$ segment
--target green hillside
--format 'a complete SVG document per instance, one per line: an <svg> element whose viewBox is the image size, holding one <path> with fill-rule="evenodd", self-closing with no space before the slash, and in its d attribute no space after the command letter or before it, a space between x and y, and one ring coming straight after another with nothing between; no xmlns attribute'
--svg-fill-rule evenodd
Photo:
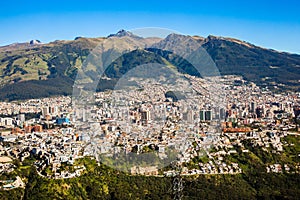
<svg viewBox="0 0 300 200"><path fill-rule="evenodd" d="M87 170L84 174L79 177L68 179L52 179L44 178L38 175L34 167L27 166L24 162L18 169L13 172L13 175L1 175L1 179L9 178L18 175L25 179L27 183L25 189L15 189L7 191L3 190L0 191L0 197L2 200L17 199L88 199L92 200L101 199L117 199L121 200L142 199L164 199L169 200L173 199L173 192L172 187L173 177L134 176L120 172L102 165L98 166L95 161L87 158L78 161L86 166ZM300 195L300 174L287 174L265 173L258 170L234 175L225 174L213 175L202 175L183 177L183 183L184 187L183 194L183 199L280 199L299 199ZM256 166L249 161L249 166Z"/></svg>
<svg viewBox="0 0 300 200"><path fill-rule="evenodd" d="M92 50L97 46L102 44L108 38L77 38L72 41L56 41L46 44L31 45L27 44L18 44L0 47L0 100L11 100L44 97L54 95L70 95L72 92L72 86L78 71L82 66ZM205 39L197 37L193 37L207 52L216 64L222 76L223 75L233 74L242 76L247 80L254 82L262 86L268 86L272 89L299 91L300 69L300 55L279 52L255 46L235 39L210 36ZM179 56L169 51L161 50L165 47L175 46L182 41L183 36L173 35L158 42L152 41L155 44L144 49L140 48L132 52L128 51L125 55L113 61L113 62L104 73L109 77L114 78L119 78L129 70L139 65L150 63L156 63L175 66L179 72L200 76L199 72L188 62ZM149 43L149 39L145 40L138 38L132 36L131 41L126 37L118 38L117 44L132 50L135 41L138 45ZM101 75L99 67L97 63L89 62L85 69L85 73L90 77L90 81L99 79ZM112 88L116 80L114 80L110 83L106 79L105 83L99 83L99 90L107 88ZM118 50L108 49L103 55L102 59L114 53L118 53Z"/></svg>

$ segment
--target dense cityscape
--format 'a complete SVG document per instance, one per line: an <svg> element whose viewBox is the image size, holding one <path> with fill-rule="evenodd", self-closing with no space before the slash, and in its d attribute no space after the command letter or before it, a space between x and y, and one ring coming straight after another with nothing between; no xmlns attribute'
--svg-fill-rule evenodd
<svg viewBox="0 0 300 200"><path fill-rule="evenodd" d="M185 200L203 199L208 200L296 200L300 199L300 19L299 11L300 1L210 1L79 1L25 1L2 1L0 11L0 200Z"/></svg>
<svg viewBox="0 0 300 200"><path fill-rule="evenodd" d="M17 168L16 162L21 163L27 159L34 159L34 164L39 175L51 179L62 179L78 177L87 169L79 160L87 156L96 160L99 165L103 164L123 170L133 175L137 174L151 176L174 176L177 172L169 166L175 160L182 166L181 175L214 174L236 174L243 173L247 166L237 159L237 155L254 156L259 147L261 154L286 155L286 159L264 162L264 172L269 173L300 173L300 155L297 151L287 156L287 150L295 145L292 141L298 141L299 132L300 96L295 93L274 93L266 87L262 88L237 76L223 76L213 81L215 87L211 90L211 83L207 80L185 74L185 81L177 82L176 87L160 85L153 81L140 80L140 87L131 87L127 90L110 90L94 94L94 101L91 106L83 108L74 106L71 96L59 96L55 97L11 102L0 102L0 109L1 142L0 151L0 174L9 173ZM14 180L1 180L1 188L6 189L25 187L26 181L19 176ZM133 162L127 163L123 159L129 156L134 158ZM175 88L180 87L181 94L174 92ZM149 155L145 161L141 155ZM221 96L217 100L211 96ZM222 88L216 92L215 88ZM220 103L225 102L224 107Z"/></svg>

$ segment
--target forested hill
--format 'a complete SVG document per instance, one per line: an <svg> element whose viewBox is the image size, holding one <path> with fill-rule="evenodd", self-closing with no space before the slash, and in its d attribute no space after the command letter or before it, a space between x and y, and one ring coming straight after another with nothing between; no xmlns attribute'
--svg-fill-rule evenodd
<svg viewBox="0 0 300 200"><path fill-rule="evenodd" d="M159 38L142 38L123 30L116 34L113 34L107 37L97 38L88 38L78 37L71 41L55 41L47 44L43 44L36 40L28 43L19 43L6 46L0 48L0 100L9 100L35 98L56 95L70 95L72 92L72 87L79 68L80 69L92 50L107 40L113 40L117 45L130 49L134 49L134 45L139 45L138 49L128 52L114 62L105 73L106 76L114 78L121 76L129 70L138 65L149 63L156 63L175 66L179 72L187 73L192 75L201 76L190 63L171 51L163 50L176 45L190 45L186 42L189 38L199 43L217 65L221 75L237 74L242 76L247 80L257 83L258 85L278 88L284 90L288 90L299 91L300 69L300 55L293 54L262 48L240 40L229 38L210 36L206 38L195 36L187 36L172 34L163 39ZM99 84L99 90L107 88L112 88L116 80L104 81ZM89 68L89 73L99 75L100 70L96 64L90 63ZM112 53L112 49L108 49L105 55Z"/></svg>

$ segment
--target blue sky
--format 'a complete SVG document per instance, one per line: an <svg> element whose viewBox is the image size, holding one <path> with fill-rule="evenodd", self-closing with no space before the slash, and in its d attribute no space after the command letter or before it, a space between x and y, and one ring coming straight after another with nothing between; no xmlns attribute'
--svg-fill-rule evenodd
<svg viewBox="0 0 300 200"><path fill-rule="evenodd" d="M235 0L227 1L204 1L200 0L196 1L191 0L179 1L158 0L138 1L120 1L116 0L106 1L91 1L87 0L83 1L73 0L74 1L53 0L45 3L44 1L2 1L0 8L0 23L1 27L0 36L0 46L11 43L28 41L32 39L38 39L43 42L47 42L59 39L73 39L77 36L95 37L104 36L117 32L120 28L128 30L136 28L149 27L159 27L172 29L184 34L206 36L210 35L225 36L232 37L247 41L257 45L282 51L286 51L300 54L300 16L299 14L300 2L296 1L275 1L259 1L255 0L249 1L239 1Z"/></svg>

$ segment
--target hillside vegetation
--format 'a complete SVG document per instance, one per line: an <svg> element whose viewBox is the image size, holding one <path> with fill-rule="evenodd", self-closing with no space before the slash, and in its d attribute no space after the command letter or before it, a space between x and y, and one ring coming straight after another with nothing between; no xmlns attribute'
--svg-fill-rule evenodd
<svg viewBox="0 0 300 200"><path fill-rule="evenodd" d="M16 44L3 47L0 47L0 100L11 100L44 97L54 95L71 95L73 83L76 78L78 70L80 70L93 49L109 39L107 38L77 38L72 41L56 41L46 44L38 44L34 45L24 44ZM247 80L254 82L259 85L282 90L286 90L299 91L300 69L300 55L279 52L255 46L235 39L210 36L208 38L194 37L193 38L208 54L216 64L219 70L221 75L226 75L233 74L242 76ZM184 40L189 40L193 37L173 34L162 40L154 39L149 38L145 39L133 36L116 36L108 38L124 48L131 49L135 49L136 45L145 47L132 51L128 51L120 57L113 61L106 71L104 75L112 78L119 78L129 70L140 65L150 63L155 63L174 66L179 72L197 76L201 76L197 70L186 60L179 56L175 52L163 50L166 48L175 47L179 45L191 45ZM89 81L98 81L103 75L98 63L96 62L91 62L90 56L88 64L85 68L85 72L92 79ZM99 90L113 87L116 80L113 80L110 84L108 80L103 84L99 81ZM115 53L123 53L115 49L107 49L101 59L105 60L106 58Z"/></svg>

